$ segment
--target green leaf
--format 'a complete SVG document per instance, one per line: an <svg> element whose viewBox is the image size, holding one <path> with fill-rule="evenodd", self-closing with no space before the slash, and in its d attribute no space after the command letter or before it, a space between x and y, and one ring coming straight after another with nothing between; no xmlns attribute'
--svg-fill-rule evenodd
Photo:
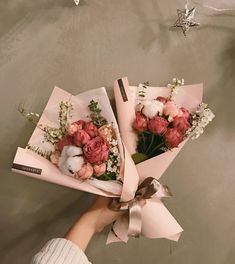
<svg viewBox="0 0 235 264"><path fill-rule="evenodd" d="M148 159L148 156L142 153L136 152L138 153L136 153L132 155L132 159L134 160L135 164L137 164L143 161Z"/></svg>

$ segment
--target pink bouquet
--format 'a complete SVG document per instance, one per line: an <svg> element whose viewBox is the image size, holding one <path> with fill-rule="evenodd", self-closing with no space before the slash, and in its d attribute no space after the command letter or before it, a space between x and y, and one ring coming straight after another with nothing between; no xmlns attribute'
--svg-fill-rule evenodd
<svg viewBox="0 0 235 264"><path fill-rule="evenodd" d="M117 109L119 126L121 133L122 139L135 162L141 181L150 176L159 179L164 172L168 167L182 148L189 138L195 139L199 137L203 132L206 125L213 119L214 115L206 104L202 103L202 99L203 89L202 84L190 85L184 85L178 80L174 79L172 84L165 87L151 87L147 85L129 86L127 78L123 78L114 82L114 90Z"/></svg>
<svg viewBox="0 0 235 264"><path fill-rule="evenodd" d="M147 85L140 85L139 87L129 86L127 78L123 78L114 82L114 91L120 131L123 142L126 149L126 154L129 153L135 162L139 177L139 186L136 192L134 199L127 203L129 210L129 217L125 214L116 221L113 227L113 232L110 233L108 241L123 241L127 242L130 234L141 235L151 238L166 238L171 240L178 241L183 230L166 208L162 202L162 198L171 196L171 194L166 186L160 184L158 180L174 159L186 142L189 137L196 138L203 132L203 128L213 119L214 115L202 101L202 84L196 85L180 86L180 82L175 79L173 84L166 87L150 87ZM114 203L113 208L125 208L126 203ZM178 96L175 95L177 89L178 91Z"/></svg>
<svg viewBox="0 0 235 264"><path fill-rule="evenodd" d="M104 88L100 88L85 92L76 96L70 94L61 89L56 87L53 91L51 96L39 120L39 115L27 112L22 108L20 108L21 113L36 125L35 129L26 147L17 149L12 168L13 170L25 175L85 191L111 197L120 196L133 197L138 184L138 175L135 166L126 158L124 158L124 151L117 124L108 97ZM127 178L132 177L131 182Z"/></svg>
<svg viewBox="0 0 235 264"><path fill-rule="evenodd" d="M146 99L145 97L148 92L148 84L140 84L138 87L138 93L137 104L135 108L135 118L132 124L133 129L135 130L138 136L137 153L133 154L132 156L136 164L147 159L152 158L174 148L178 147L180 143L187 139L188 137L192 137L196 138L203 132L203 128L214 118L214 115L208 107L204 104L200 104L195 111L191 112L183 106L179 107L174 100L180 85L183 84L183 80L173 79L173 83L168 85L170 89L169 95L166 97L162 96L158 96L155 98Z"/></svg>

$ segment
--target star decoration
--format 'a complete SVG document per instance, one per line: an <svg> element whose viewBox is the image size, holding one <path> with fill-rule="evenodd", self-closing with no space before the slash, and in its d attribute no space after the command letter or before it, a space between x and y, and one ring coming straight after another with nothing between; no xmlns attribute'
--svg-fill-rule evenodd
<svg viewBox="0 0 235 264"><path fill-rule="evenodd" d="M189 9L187 8L189 7L185 6L185 9L181 10L177 9L177 12L178 18L173 27L180 27L182 29L184 36L186 36L188 31L189 31L190 27L199 26L200 26L200 23L198 23L193 20L196 8Z"/></svg>
<svg viewBox="0 0 235 264"><path fill-rule="evenodd" d="M80 1L81 0L74 0L75 4L78 5Z"/></svg>

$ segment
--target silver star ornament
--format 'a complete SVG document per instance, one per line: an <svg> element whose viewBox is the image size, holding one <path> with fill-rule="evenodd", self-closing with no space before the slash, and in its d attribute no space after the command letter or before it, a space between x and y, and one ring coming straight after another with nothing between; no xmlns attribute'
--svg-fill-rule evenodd
<svg viewBox="0 0 235 264"><path fill-rule="evenodd" d="M200 23L195 22L194 20L195 8L190 9L189 10L187 6L184 7L186 8L182 10L178 9L177 10L178 19L176 21L173 27L180 27L182 29L184 36L186 36L190 28L191 27L200 26Z"/></svg>
<svg viewBox="0 0 235 264"><path fill-rule="evenodd" d="M81 0L74 0L75 4L78 5L80 1Z"/></svg>

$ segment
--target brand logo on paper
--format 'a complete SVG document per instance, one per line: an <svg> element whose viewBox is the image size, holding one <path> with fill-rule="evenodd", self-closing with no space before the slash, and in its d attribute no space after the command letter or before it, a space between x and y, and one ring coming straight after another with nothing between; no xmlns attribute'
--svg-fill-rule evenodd
<svg viewBox="0 0 235 264"><path fill-rule="evenodd" d="M119 79L118 82L121 94L124 102L128 101L127 94L126 93L122 79Z"/></svg>
<svg viewBox="0 0 235 264"><path fill-rule="evenodd" d="M12 168L18 170L20 170L35 174L39 174L40 175L42 171L42 169L32 167L24 165L13 163Z"/></svg>

